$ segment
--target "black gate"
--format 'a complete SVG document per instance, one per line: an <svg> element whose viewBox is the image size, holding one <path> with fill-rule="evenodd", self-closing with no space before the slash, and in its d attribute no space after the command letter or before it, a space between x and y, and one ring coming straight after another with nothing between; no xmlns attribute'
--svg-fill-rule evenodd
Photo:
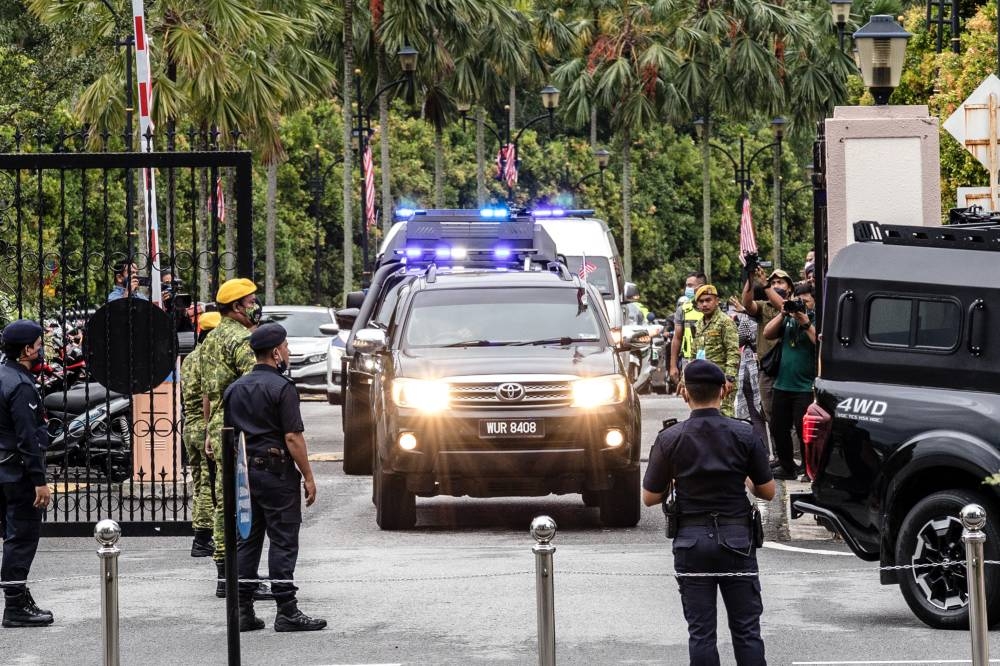
<svg viewBox="0 0 1000 666"><path fill-rule="evenodd" d="M47 152L41 137L27 146L19 133L0 156L0 326L17 317L38 320L46 330L47 369L39 376L49 417L51 443L47 461L53 501L42 529L46 535L90 535L97 520L111 517L132 535L189 534L192 499L191 475L183 445L180 362L193 344L199 316L223 279L254 276L251 153L242 150L217 150L218 135L191 132L178 138L192 150L142 153L90 152L95 137L60 135ZM145 293L155 265L183 283L166 309L136 296L112 301L113 270L134 262ZM147 233L152 203L149 173L155 177L158 236Z"/></svg>

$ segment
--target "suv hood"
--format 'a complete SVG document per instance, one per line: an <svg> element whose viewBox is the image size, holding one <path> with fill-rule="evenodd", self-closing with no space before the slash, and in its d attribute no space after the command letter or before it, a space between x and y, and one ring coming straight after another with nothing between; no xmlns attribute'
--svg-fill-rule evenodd
<svg viewBox="0 0 1000 666"><path fill-rule="evenodd" d="M394 352L397 376L429 379L445 377L506 374L554 374L588 376L612 374L618 372L617 358L611 347L583 343L570 345L566 347L553 346L531 347L487 347L414 349Z"/></svg>

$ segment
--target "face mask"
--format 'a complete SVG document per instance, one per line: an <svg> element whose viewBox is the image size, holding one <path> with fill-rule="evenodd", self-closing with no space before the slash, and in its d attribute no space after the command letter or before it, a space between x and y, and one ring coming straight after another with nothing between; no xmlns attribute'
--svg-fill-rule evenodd
<svg viewBox="0 0 1000 666"><path fill-rule="evenodd" d="M686 287L684 291L684 296L689 299L689 300L694 298L695 293L696 289L693 287Z"/></svg>
<svg viewBox="0 0 1000 666"><path fill-rule="evenodd" d="M257 325L261 321L262 315L262 306L258 303L254 303L253 305L243 309L243 313L252 325Z"/></svg>
<svg viewBox="0 0 1000 666"><path fill-rule="evenodd" d="M283 359L280 354L276 358L276 368L280 374L285 374L288 370L288 365L287 360Z"/></svg>
<svg viewBox="0 0 1000 666"><path fill-rule="evenodd" d="M38 349L36 358L30 359L26 359L31 361L32 364L30 370L33 374L40 374L43 368L45 359L44 356L44 347Z"/></svg>

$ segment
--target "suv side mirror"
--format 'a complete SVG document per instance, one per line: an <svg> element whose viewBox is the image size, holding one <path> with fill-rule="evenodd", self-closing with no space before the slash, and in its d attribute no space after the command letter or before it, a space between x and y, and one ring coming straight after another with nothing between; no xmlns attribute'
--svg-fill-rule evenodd
<svg viewBox="0 0 1000 666"><path fill-rule="evenodd" d="M385 349L387 341L386 336L384 331L380 329L370 328L359 330L354 338L353 344L355 351L362 353L370 354L377 353Z"/></svg>
<svg viewBox="0 0 1000 666"><path fill-rule="evenodd" d="M639 300L639 292L637 287L634 283L628 282L624 283L623 297L625 302L634 302Z"/></svg>
<svg viewBox="0 0 1000 666"><path fill-rule="evenodd" d="M359 309L355 307L353 308L345 308L335 312L335 318L339 329L348 330L352 329L359 313Z"/></svg>
<svg viewBox="0 0 1000 666"><path fill-rule="evenodd" d="M322 334L328 336L335 336L339 334L340 328L336 323L328 323L320 325L319 329Z"/></svg>
<svg viewBox="0 0 1000 666"><path fill-rule="evenodd" d="M354 291L347 294L345 301L345 308L360 308L366 296L366 292L362 291Z"/></svg>

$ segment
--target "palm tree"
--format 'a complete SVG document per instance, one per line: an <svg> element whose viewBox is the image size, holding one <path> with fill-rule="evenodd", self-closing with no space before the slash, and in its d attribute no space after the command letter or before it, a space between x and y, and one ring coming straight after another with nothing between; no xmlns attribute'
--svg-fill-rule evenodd
<svg viewBox="0 0 1000 666"><path fill-rule="evenodd" d="M684 101L672 83L674 74L679 63L675 53L667 46L665 33L657 2L642 0L622 0L613 6L604 9L599 37L583 52L563 63L554 71L554 80L566 93L565 113L572 122L582 125L590 121L593 105L609 111L611 123L621 141L622 173L622 240L625 277L631 279L632 262L631 249L631 197L632 185L631 142L634 133L657 122L661 117L679 116L684 108Z"/></svg>

